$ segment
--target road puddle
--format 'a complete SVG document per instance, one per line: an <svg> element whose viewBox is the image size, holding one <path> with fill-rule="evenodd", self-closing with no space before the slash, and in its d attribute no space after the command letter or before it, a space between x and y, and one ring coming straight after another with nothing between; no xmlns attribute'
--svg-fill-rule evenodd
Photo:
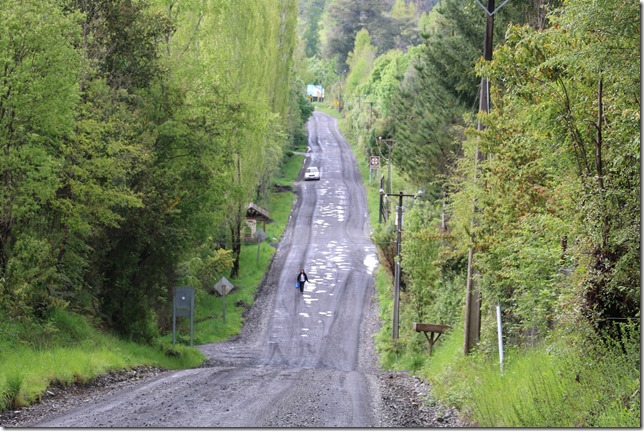
<svg viewBox="0 0 644 431"><path fill-rule="evenodd" d="M367 268L367 271L370 275L373 274L378 265L378 262L377 257L375 254L371 253L372 254L367 254L364 260L364 264ZM366 248L367 253L371 252L371 248Z"/></svg>

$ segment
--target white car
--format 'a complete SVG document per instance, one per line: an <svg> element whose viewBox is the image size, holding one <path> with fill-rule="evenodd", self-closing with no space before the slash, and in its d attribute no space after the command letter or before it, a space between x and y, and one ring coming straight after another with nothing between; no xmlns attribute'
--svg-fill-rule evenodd
<svg viewBox="0 0 644 431"><path fill-rule="evenodd" d="M306 169L304 177L305 181L312 180L320 180L320 173L318 168L316 167L308 167Z"/></svg>

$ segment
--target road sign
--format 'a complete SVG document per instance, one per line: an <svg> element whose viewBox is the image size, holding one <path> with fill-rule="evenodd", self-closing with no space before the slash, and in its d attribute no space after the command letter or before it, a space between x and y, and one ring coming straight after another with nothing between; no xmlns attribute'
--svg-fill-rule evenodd
<svg viewBox="0 0 644 431"><path fill-rule="evenodd" d="M370 168L373 169L379 168L380 165L379 156L370 156Z"/></svg>
<svg viewBox="0 0 644 431"><path fill-rule="evenodd" d="M230 292L234 287L232 283L224 277L222 276L220 280L213 287L219 292L222 297L223 323L226 323L226 294Z"/></svg>
<svg viewBox="0 0 644 431"><path fill-rule="evenodd" d="M173 346L176 341L176 318L182 316L190 318L190 345L193 346L193 327L194 305L194 288L187 286L174 287L173 314Z"/></svg>
<svg viewBox="0 0 644 431"><path fill-rule="evenodd" d="M214 285L215 290L221 295L225 295L231 291L234 287L234 285L224 277L222 276L220 280Z"/></svg>
<svg viewBox="0 0 644 431"><path fill-rule="evenodd" d="M370 156L369 161L369 181L371 184L372 178L372 174L374 170L378 173L380 164L379 156Z"/></svg>
<svg viewBox="0 0 644 431"><path fill-rule="evenodd" d="M260 228L259 230L258 228L252 236L259 242L261 242L265 240L267 236L267 235L264 230Z"/></svg>

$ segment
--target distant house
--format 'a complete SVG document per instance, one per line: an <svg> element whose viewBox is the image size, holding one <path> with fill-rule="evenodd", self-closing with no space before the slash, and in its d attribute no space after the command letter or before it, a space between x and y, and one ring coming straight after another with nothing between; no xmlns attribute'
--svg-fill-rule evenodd
<svg viewBox="0 0 644 431"><path fill-rule="evenodd" d="M324 99L324 89L322 86L318 85L308 84L307 87L307 96L310 100L318 102L322 102Z"/></svg>

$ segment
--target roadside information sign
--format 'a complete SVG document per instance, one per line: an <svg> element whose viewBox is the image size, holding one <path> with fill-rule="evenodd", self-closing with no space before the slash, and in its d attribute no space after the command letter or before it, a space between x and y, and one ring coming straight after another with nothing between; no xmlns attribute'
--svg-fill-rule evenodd
<svg viewBox="0 0 644 431"><path fill-rule="evenodd" d="M180 286L174 288L173 313L173 346L176 341L176 317L190 317L190 345L193 346L193 333L194 299L194 289L189 286Z"/></svg>
<svg viewBox="0 0 644 431"><path fill-rule="evenodd" d="M369 161L369 183L371 183L373 174L373 171L379 171L380 164L380 160L379 156L370 156Z"/></svg>

